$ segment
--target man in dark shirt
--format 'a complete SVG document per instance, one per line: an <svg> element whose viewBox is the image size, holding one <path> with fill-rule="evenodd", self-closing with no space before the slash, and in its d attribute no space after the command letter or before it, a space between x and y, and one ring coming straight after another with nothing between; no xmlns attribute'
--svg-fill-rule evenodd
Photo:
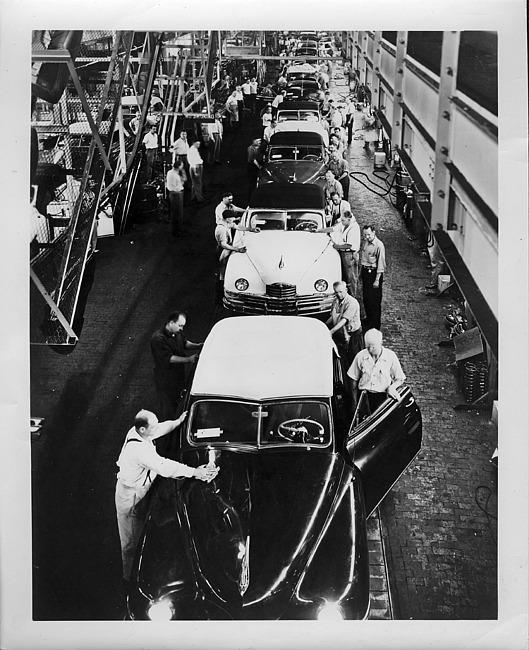
<svg viewBox="0 0 529 650"><path fill-rule="evenodd" d="M154 361L154 377L159 403L158 417L162 420L169 420L174 418L181 392L185 385L186 374L184 364L195 363L198 357L197 353L187 356L187 350L197 350L202 348L203 343L195 343L188 341L183 333L183 329L186 323L186 313L176 311L169 315L164 326L154 332L151 338L151 349Z"/></svg>

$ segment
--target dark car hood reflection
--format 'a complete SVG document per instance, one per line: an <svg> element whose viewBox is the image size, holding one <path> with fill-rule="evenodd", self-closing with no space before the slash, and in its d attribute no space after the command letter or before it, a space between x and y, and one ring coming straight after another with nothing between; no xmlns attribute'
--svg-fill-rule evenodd
<svg viewBox="0 0 529 650"><path fill-rule="evenodd" d="M194 574L193 582L199 585L207 600L213 600L235 618L260 618L260 611L266 609L266 618L281 617L301 576L331 508L338 488L351 477L351 473L339 455L316 451L308 454L305 447L301 454L293 450L254 454L222 450L217 462L221 470L217 479L209 485L196 481L187 481L182 490L177 491L176 507L190 566L182 567L182 558L165 556L167 561L181 565L175 574L174 566L165 568L165 585L168 577L187 583L183 593L190 594L189 578ZM187 465L204 464L204 450L185 453L183 460ZM159 594L169 590L160 583L155 590ZM172 532L177 534L178 522L173 518ZM144 556L143 560L152 567L151 561ZM157 524L153 515L150 526ZM162 572L157 572L158 579L162 579ZM151 528L150 537L157 532Z"/></svg>
<svg viewBox="0 0 529 650"><path fill-rule="evenodd" d="M272 180L280 183L291 182L308 183L317 181L319 177L323 177L325 166L325 162L303 161L298 161L294 162L270 162L265 166L262 180L267 182L267 176Z"/></svg>

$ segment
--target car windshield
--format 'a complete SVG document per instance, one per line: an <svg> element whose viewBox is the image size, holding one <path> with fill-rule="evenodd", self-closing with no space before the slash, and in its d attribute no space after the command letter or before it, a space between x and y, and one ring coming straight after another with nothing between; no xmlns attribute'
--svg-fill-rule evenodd
<svg viewBox="0 0 529 650"><path fill-rule="evenodd" d="M291 161L295 160L298 161L302 160L323 161L323 147L317 146L281 146L279 147L271 147L269 154L269 161L282 161L287 160Z"/></svg>
<svg viewBox="0 0 529 650"><path fill-rule="evenodd" d="M318 122L318 113L314 111L302 110L304 111L291 111L282 111L278 113L278 122L291 121L309 121Z"/></svg>
<svg viewBox="0 0 529 650"><path fill-rule="evenodd" d="M312 223L314 228L319 228L323 227L322 216L316 212L306 211L286 211L282 212L260 211L252 213L250 220L250 227L262 230L309 230Z"/></svg>
<svg viewBox="0 0 529 650"><path fill-rule="evenodd" d="M253 402L235 401L215 399L197 401L192 405L188 423L188 441L195 446L213 446L234 445L258 447L277 445L283 446L306 445L324 447L331 443L331 431L328 404L317 400L289 401L278 401L261 404Z"/></svg>

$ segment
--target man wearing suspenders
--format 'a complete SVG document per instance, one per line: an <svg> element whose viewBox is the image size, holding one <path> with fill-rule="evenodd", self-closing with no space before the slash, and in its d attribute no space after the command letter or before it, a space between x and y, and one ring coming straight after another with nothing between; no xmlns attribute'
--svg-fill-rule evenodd
<svg viewBox="0 0 529 650"><path fill-rule="evenodd" d="M218 472L218 467L205 465L195 468L161 456L157 452L152 441L166 435L180 425L185 419L187 412L183 413L177 420L171 420L160 423L154 413L142 409L136 415L134 425L128 432L117 462L119 469L116 486L115 499L118 527L120 537L124 580L128 582L137 545L145 519L147 504L145 497L157 475L169 478L194 478L208 482L214 479Z"/></svg>

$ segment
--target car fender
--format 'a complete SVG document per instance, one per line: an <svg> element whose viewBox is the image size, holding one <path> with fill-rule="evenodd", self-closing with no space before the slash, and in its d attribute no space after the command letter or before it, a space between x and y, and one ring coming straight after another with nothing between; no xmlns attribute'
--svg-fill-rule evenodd
<svg viewBox="0 0 529 650"><path fill-rule="evenodd" d="M350 470L349 479L345 481L313 553L299 582L291 606L295 608L309 601L321 606L326 602L340 603L345 618L359 620L367 617L369 609L369 556L367 544L366 518L361 480L356 469Z"/></svg>

